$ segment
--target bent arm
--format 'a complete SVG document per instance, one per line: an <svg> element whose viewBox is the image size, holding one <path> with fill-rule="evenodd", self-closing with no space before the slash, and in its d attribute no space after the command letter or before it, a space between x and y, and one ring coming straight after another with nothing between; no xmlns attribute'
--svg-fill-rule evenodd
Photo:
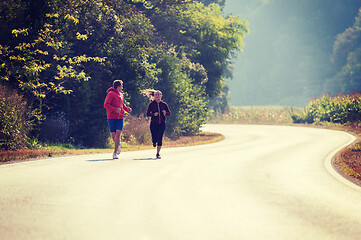
<svg viewBox="0 0 361 240"><path fill-rule="evenodd" d="M172 115L171 114L170 110L167 104L166 105L166 115L168 116Z"/></svg>
<svg viewBox="0 0 361 240"><path fill-rule="evenodd" d="M123 109L127 112L131 112L131 108L126 106L127 105L123 104Z"/></svg>

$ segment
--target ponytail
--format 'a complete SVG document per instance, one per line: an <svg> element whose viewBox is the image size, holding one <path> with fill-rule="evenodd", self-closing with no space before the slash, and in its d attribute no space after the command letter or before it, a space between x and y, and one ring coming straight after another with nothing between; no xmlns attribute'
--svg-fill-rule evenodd
<svg viewBox="0 0 361 240"><path fill-rule="evenodd" d="M144 89L146 90L142 90L141 93L149 98L151 101L154 100L154 95L157 91L158 92L162 94L162 92L158 90L150 89Z"/></svg>

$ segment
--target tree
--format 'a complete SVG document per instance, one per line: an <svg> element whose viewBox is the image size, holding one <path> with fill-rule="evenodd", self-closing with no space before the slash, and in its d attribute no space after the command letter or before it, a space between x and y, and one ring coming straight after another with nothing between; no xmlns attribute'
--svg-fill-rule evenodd
<svg viewBox="0 0 361 240"><path fill-rule="evenodd" d="M350 92L361 91L361 8L358 14L355 19L353 26L348 28L342 33L337 36L334 45L333 58L333 62L337 69L341 69L335 76L329 84L337 86L338 92L348 93Z"/></svg>
<svg viewBox="0 0 361 240"><path fill-rule="evenodd" d="M65 29L77 24L77 19L70 15L60 15L56 13L52 14L48 13L44 19L43 26L39 29L20 28L12 30L12 41L7 40L0 44L0 74L1 80L7 82L7 85L20 90L34 110L31 117L37 119L36 126L45 118L38 114L55 104L52 100L56 94L69 94L72 92L71 85L77 82L88 81L91 77L84 71L90 62L103 63L105 59L97 57L90 57L81 53L78 55L71 50L72 42L81 41L87 38L87 36L79 33L70 34L65 38L65 34L55 25L62 25ZM12 44L5 45L8 42Z"/></svg>
<svg viewBox="0 0 361 240"><path fill-rule="evenodd" d="M248 33L248 23L236 17L229 17L225 18L221 16L221 10L218 4L212 4L206 7L201 3L195 3L185 6L177 7L173 8L166 12L156 12L156 15L152 16L152 22L155 26L158 32L170 46L174 46L178 56L187 58L192 62L199 65L199 72L194 79L194 83L203 86L208 96L213 97L220 94L223 82L223 74L229 63L228 60L233 52L239 51L243 44L242 38Z"/></svg>

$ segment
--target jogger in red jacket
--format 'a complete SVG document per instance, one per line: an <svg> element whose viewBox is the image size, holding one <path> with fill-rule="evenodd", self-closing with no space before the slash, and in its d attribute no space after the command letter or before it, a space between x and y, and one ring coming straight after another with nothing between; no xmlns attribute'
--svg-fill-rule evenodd
<svg viewBox="0 0 361 240"><path fill-rule="evenodd" d="M118 155L120 154L121 150L121 141L120 137L123 129L124 123L123 117L124 118L125 111L131 113L132 109L124 104L124 97L121 91L123 90L123 84L122 80L115 80L112 87L107 90L107 95L105 99L104 106L106 110L109 127L111 134L113 140L115 144L115 147L113 155L113 159L118 159Z"/></svg>

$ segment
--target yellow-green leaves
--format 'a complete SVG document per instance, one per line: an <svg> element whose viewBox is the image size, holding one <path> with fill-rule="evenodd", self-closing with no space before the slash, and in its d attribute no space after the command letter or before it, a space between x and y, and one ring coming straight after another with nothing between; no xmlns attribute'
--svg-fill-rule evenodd
<svg viewBox="0 0 361 240"><path fill-rule="evenodd" d="M61 20L61 14L46 14L48 20L44 23L42 28L36 33L32 33L31 38L29 35L29 29L25 28L11 30L15 41L21 36L22 41L13 47L0 45L0 52L2 61L0 69L3 69L1 78L5 80L13 79L17 81L19 88L32 94L36 98L45 98L47 94L53 92L59 94L70 94L73 90L64 88L64 83L71 81L87 81L91 78L84 70L84 65L93 62L99 64L104 64L106 57L91 57L84 54L78 55L71 54L68 50L70 45L69 39L64 39L60 28L55 27L57 21ZM88 35L76 32L73 37L74 40L79 40L84 41L88 39ZM70 14L66 14L63 19L69 21L73 24L78 24L79 20Z"/></svg>
<svg viewBox="0 0 361 240"><path fill-rule="evenodd" d="M66 14L64 18L64 19L72 21L74 24L78 24L79 23L79 19L78 19L75 17L69 14Z"/></svg>
<svg viewBox="0 0 361 240"><path fill-rule="evenodd" d="M87 34L80 34L78 31L76 34L77 39L80 40L84 40L88 39L88 38Z"/></svg>
<svg viewBox="0 0 361 240"><path fill-rule="evenodd" d="M18 35L27 36L28 34L28 29L26 28L24 29L14 29L12 30L12 34L16 37L20 36Z"/></svg>

